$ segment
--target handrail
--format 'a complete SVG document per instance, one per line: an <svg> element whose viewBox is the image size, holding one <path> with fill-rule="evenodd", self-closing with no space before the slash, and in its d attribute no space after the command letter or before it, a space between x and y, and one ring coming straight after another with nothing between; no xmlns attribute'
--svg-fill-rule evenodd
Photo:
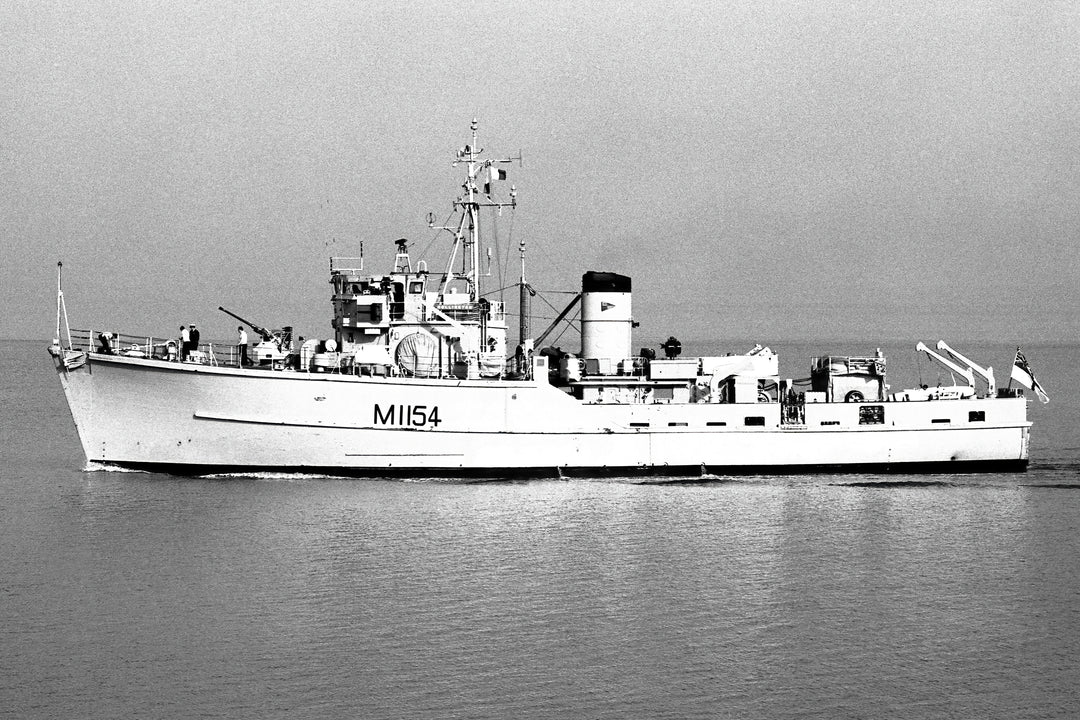
<svg viewBox="0 0 1080 720"><path fill-rule="evenodd" d="M83 330L79 329L72 329L72 348L84 350L93 354L111 354L120 356L141 358L166 362L180 362L180 342L179 338L137 335L100 329ZM199 344L196 349L205 359L205 363L193 362L213 366L239 367L239 358L236 344L207 342ZM103 335L108 335L108 352L104 352Z"/></svg>

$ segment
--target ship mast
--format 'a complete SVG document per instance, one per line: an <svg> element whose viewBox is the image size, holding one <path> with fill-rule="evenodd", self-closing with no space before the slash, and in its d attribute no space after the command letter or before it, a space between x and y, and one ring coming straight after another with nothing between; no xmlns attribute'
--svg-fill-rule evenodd
<svg viewBox="0 0 1080 720"><path fill-rule="evenodd" d="M57 266L57 312L55 338L58 344L61 337L61 318L66 332L67 345L66 349L71 351L72 347L71 331L68 319L62 286L62 261L58 261Z"/></svg>
<svg viewBox="0 0 1080 720"><path fill-rule="evenodd" d="M469 234L466 243L469 256L469 263L468 278L471 300L475 302L480 298L479 245L480 236L479 217L479 201L477 195L476 177L479 170L484 166L473 157L484 151L478 146L477 130L479 122L474 118L471 124L471 134L472 142L466 149L471 151L468 156L468 178L465 184L467 196L466 210Z"/></svg>
<svg viewBox="0 0 1080 720"><path fill-rule="evenodd" d="M531 333L530 322L529 295L533 292L526 279L525 259L526 247L524 238L519 241L520 265L519 298L519 345L524 346Z"/></svg>
<svg viewBox="0 0 1080 720"><path fill-rule="evenodd" d="M455 239L442 289L444 294L450 281L456 278L461 278L467 281L470 301L478 302L481 296L480 279L480 229L479 214L482 207L499 208L516 206L516 189L511 185L509 202L494 201L487 189L481 193L480 184L487 186L493 181L505 179L506 171L498 169L499 165L520 161L521 157L482 159L483 149L478 146L478 121L474 118L471 124L471 143L458 150L453 165L465 164L466 168L466 178L463 184L463 194L454 201L454 207L462 212L461 219L456 228L442 227L454 234ZM462 271L456 274L451 272L454 257L460 245L462 249ZM429 226L435 227L431 219L429 214ZM487 176L486 182L483 177L486 172Z"/></svg>

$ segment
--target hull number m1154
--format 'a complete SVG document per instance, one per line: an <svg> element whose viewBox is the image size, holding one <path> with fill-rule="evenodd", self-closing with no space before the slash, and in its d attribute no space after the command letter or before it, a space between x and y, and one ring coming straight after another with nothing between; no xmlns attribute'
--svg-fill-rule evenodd
<svg viewBox="0 0 1080 720"><path fill-rule="evenodd" d="M385 410L375 403L374 408L374 425L383 425L417 427L423 427L428 426L437 427L440 422L438 406L414 405L390 405Z"/></svg>

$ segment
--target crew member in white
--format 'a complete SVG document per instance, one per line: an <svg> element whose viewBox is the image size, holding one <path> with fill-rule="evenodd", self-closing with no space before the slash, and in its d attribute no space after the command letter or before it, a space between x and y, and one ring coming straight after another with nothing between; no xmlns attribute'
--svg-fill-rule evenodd
<svg viewBox="0 0 1080 720"><path fill-rule="evenodd" d="M248 349L248 336L242 325L238 327L238 349L239 363L241 367L251 364L247 353Z"/></svg>

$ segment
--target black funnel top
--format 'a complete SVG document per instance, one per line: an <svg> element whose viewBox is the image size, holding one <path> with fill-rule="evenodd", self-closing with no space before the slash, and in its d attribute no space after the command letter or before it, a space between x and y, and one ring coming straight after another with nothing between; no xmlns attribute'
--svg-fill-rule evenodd
<svg viewBox="0 0 1080 720"><path fill-rule="evenodd" d="M582 292L631 292L631 278L620 274L605 272L589 271L582 276Z"/></svg>

